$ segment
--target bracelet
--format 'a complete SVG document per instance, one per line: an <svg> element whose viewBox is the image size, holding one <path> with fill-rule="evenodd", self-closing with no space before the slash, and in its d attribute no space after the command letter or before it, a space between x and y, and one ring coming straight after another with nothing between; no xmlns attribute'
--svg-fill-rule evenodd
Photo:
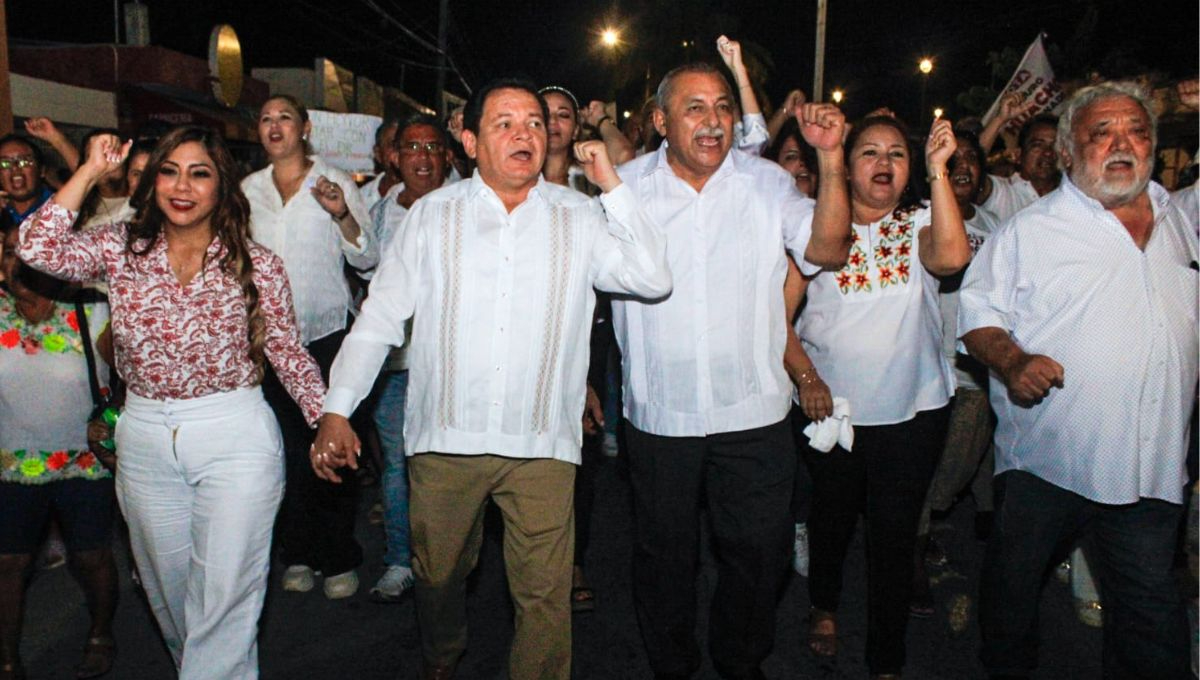
<svg viewBox="0 0 1200 680"><path fill-rule="evenodd" d="M615 123L610 116L604 115L599 119L595 125L596 128L599 129L605 121L612 122L615 126Z"/></svg>
<svg viewBox="0 0 1200 680"><path fill-rule="evenodd" d="M945 171L940 171L932 175L927 176L926 180L930 183L934 182L934 181L948 177L948 173Z"/></svg>
<svg viewBox="0 0 1200 680"><path fill-rule="evenodd" d="M809 385L814 383L820 379L814 364L807 369L797 374L796 378L798 382L804 385Z"/></svg>

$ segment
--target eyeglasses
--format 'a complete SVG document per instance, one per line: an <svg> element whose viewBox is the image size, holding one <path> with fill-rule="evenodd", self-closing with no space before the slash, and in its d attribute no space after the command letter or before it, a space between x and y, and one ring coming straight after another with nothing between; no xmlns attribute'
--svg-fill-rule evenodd
<svg viewBox="0 0 1200 680"><path fill-rule="evenodd" d="M443 144L439 142L415 142L404 143L398 144L399 148L402 153L416 154L423 150L430 155L437 154L443 150Z"/></svg>
<svg viewBox="0 0 1200 680"><path fill-rule="evenodd" d="M23 157L9 158L0 158L0 170L12 170L14 167L22 169L34 166L36 161L30 157Z"/></svg>

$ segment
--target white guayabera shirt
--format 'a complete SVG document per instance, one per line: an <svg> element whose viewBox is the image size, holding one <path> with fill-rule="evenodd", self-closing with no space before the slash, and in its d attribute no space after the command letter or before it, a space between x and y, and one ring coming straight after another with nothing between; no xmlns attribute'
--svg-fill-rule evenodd
<svg viewBox="0 0 1200 680"><path fill-rule="evenodd" d="M667 295L671 288L663 235L641 213L629 186L620 186L596 200L540 179L524 201L509 214L497 194L477 175L424 196L412 206L385 253L360 314L333 365L324 411L347 416L368 393L390 347L409 343L409 392L404 423L408 453L494 454L516 458L550 458L579 464L590 330L596 289L651 298ZM404 323L413 317L411 338L405 336Z"/></svg>
<svg viewBox="0 0 1200 680"><path fill-rule="evenodd" d="M996 474L1016 468L1102 504L1129 504L1146 497L1182 503L1189 418L1194 403L1197 374L1197 233L1159 184L1148 186L1155 224L1143 252L1115 216L1064 178L1059 188L1004 224L986 241L968 270L960 293L959 336L979 328L996 327L1007 331L1023 352L1046 355L1064 367L1064 387L1052 389L1042 402L1028 408L1012 403L1004 384L994 372L990 379L991 404L999 419L995 435Z"/></svg>
<svg viewBox="0 0 1200 680"><path fill-rule="evenodd" d="M787 248L807 274L818 269L802 259L811 234L814 201L799 193L791 176L776 164L733 149L699 193L675 174L666 160L667 142L657 151L620 166L619 175L632 188L644 210L664 230L675 291L666 299L650 302L613 299L614 327L623 356L625 416L640 430L661 436L697 436L762 427L781 421L788 413L793 386L782 365L788 327L783 296Z"/></svg>

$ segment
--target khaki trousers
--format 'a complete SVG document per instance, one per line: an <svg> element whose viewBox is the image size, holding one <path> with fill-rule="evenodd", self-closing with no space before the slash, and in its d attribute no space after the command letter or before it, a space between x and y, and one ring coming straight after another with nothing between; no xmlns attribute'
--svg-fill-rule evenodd
<svg viewBox="0 0 1200 680"><path fill-rule="evenodd" d="M409 458L410 511L416 603L424 661L432 666L456 664L467 645L466 578L476 566L482 542L483 518L487 500L491 498L502 512L505 528L503 547L508 581L515 608L514 637L509 658L510 679L570 679L571 643L571 573L574 539L573 488L575 465L551 459L517 459L488 455L469 456L426 453Z"/></svg>

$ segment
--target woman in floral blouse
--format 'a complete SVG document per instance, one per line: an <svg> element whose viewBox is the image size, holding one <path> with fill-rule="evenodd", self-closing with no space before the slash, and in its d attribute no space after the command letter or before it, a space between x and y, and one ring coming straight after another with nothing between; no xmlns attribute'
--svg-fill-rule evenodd
<svg viewBox="0 0 1200 680"><path fill-rule="evenodd" d="M77 678L94 677L110 670L113 652L112 623L116 603L117 581L110 540L115 507L112 475L88 448L86 429L92 402L80 323L88 323L90 338L98 338L108 316L104 305L87 305L86 319L80 319L65 283L23 266L16 257L17 229L6 214L0 217L4 237L0 271L5 286L0 292L0 518L0 658L0 679L23 678L18 651L25 581L32 558L52 513L57 514L74 569L85 591L92 622Z"/></svg>
<svg viewBox="0 0 1200 680"><path fill-rule="evenodd" d="M219 135L201 127L175 129L159 142L130 201L137 212L130 222L83 232L71 231L75 213L94 181L121 164L130 147L111 135L94 138L87 160L61 190L21 227L19 256L35 268L74 281L102 279L108 282L116 365L128 388L125 409L116 426L118 500L130 526L131 546L149 602L183 680L199 678L246 679L258 676L256 633L266 587L272 525L283 491L283 451L278 426L259 386L268 360L311 424L318 420L324 387L316 364L299 342L287 278L279 258L248 238L249 206L236 181L236 165Z"/></svg>
<svg viewBox="0 0 1200 680"><path fill-rule="evenodd" d="M813 478L813 503L808 525L811 553L809 647L818 656L834 656L837 650L836 612L841 589L843 561L860 513L864 514L868 551L868 620L866 660L873 677L898 678L905 661L905 631L909 610L914 543L924 497L941 451L955 378L943 354L937 277L958 272L971 258L967 239L945 165L957 146L949 121L935 120L924 152L933 201L920 202L911 187L912 154L904 125L890 116L872 116L855 125L846 142L852 217L852 244L846 267L803 280L787 299L795 304L807 290L807 303L796 325L801 346L789 345L788 369L799 388L799 404L809 418L817 421L831 415L833 396L847 399L854 432L852 451L838 447L824 454L806 446L805 457Z"/></svg>

